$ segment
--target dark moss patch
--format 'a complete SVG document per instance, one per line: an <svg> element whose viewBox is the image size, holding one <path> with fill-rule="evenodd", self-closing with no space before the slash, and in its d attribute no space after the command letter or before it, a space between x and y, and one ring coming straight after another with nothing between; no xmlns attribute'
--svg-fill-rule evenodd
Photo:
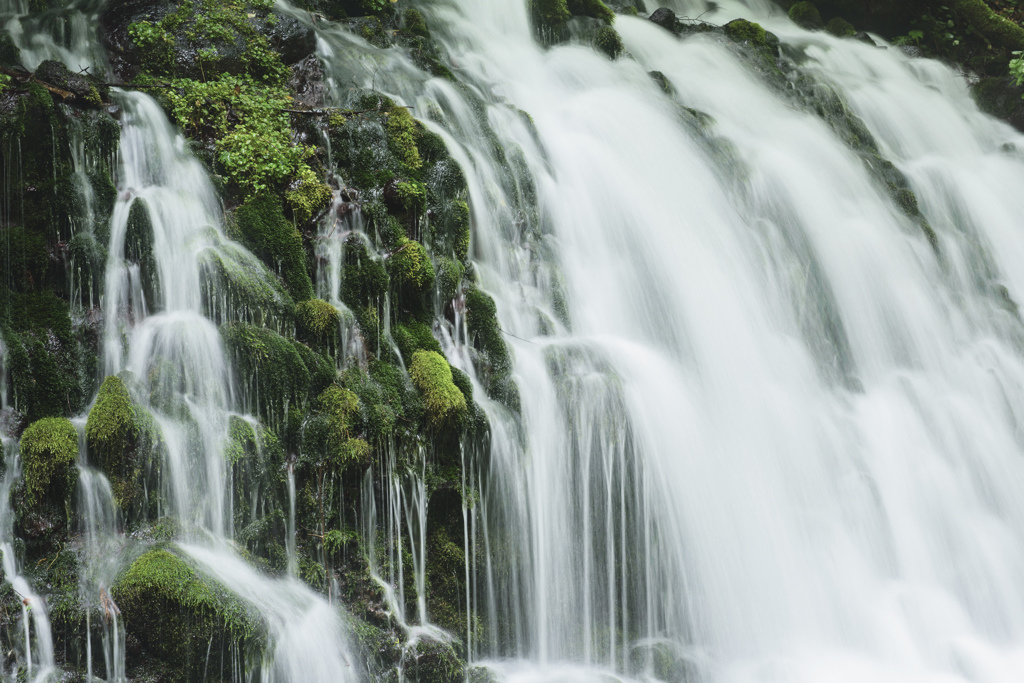
<svg viewBox="0 0 1024 683"><path fill-rule="evenodd" d="M282 277L287 289L295 301L301 302L313 297L313 288L306 265L306 255L301 236L292 224L286 220L280 202L272 195L260 195L249 200L237 209L235 215L238 230L242 243Z"/></svg>

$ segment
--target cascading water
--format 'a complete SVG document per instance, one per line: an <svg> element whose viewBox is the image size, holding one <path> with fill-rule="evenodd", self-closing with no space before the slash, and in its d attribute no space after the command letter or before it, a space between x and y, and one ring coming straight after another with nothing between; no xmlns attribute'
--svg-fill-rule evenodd
<svg viewBox="0 0 1024 683"><path fill-rule="evenodd" d="M718 23L742 14L760 22L806 56L797 72L838 93L878 141L880 153L906 173L939 251L848 145L821 119L795 105L789 92L768 86L727 43L709 36L679 40L649 22L620 16L616 26L633 58L610 63L585 47L537 48L524 2L444 2L429 8L463 80L487 101L486 123L526 163L517 179L536 184L541 221L524 227L507 216L516 201L464 96L439 78L425 82L406 64L377 71L390 58L366 49L353 61L353 39L322 29L321 51L337 83L367 80L415 106L453 144L472 191L478 277L495 298L522 392L522 433L492 404L491 475L483 487L489 556L476 561L475 603L490 619L492 640L473 652L511 661L494 666L513 680L587 679L587 667L668 678L693 675L713 680L1013 680L1022 658L1021 592L1014 581L1023 560L1020 449L1021 325L1012 302L1022 296L1019 268L1020 136L976 111L960 78L938 63L798 29L763 7L731 7L703 17ZM560 324L553 282L564 285L567 328ZM663 72L675 92L667 97L646 74ZM681 122L680 104L710 116ZM537 137L509 106L530 112Z"/></svg>
<svg viewBox="0 0 1024 683"><path fill-rule="evenodd" d="M194 541L179 546L204 572L254 608L266 625L268 644L255 661L245 661L240 676L248 676L255 667L264 681L350 680L356 673L338 613L296 578L270 579L250 567L229 547L232 527L225 449L234 388L221 337L214 323L203 316L203 267L208 252L217 252L218 263L231 262L232 251L221 251L219 206L203 167L184 150L184 139L172 128L154 100L140 93L119 95L124 112L118 201L112 219L105 306L107 311L107 374L127 371L142 384L141 396L164 395L163 403L150 405L163 442L164 464L162 485L168 513L196 532ZM126 245L133 230L153 256L148 273L126 257ZM132 221L133 205L141 203L146 219Z"/></svg>

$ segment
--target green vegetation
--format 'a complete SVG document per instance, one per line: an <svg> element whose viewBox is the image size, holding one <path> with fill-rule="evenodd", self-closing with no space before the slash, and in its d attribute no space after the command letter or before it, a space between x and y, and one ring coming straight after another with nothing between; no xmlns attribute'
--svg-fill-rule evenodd
<svg viewBox="0 0 1024 683"><path fill-rule="evenodd" d="M273 270L281 276L288 291L296 302L301 302L313 297L313 287L306 264L306 254L300 233L285 217L279 200L274 195L264 194L249 199L235 211L236 228L241 242Z"/></svg>
<svg viewBox="0 0 1024 683"><path fill-rule="evenodd" d="M436 428L460 425L466 417L467 405L464 395L453 383L451 368L440 352L420 350L414 353L410 373L414 385L423 393L430 424Z"/></svg>
<svg viewBox="0 0 1024 683"><path fill-rule="evenodd" d="M825 31L837 37L850 37L856 35L856 29L851 23L840 17L834 17L825 24Z"/></svg>
<svg viewBox="0 0 1024 683"><path fill-rule="evenodd" d="M23 473L26 501L29 506L34 506L46 498L53 501L69 501L77 479L78 434L70 421L63 418L45 418L32 423L21 436L20 447L23 460Z"/></svg>
<svg viewBox="0 0 1024 683"><path fill-rule="evenodd" d="M612 59L618 58L624 51L624 47L621 38L614 28L608 27L603 27L597 33L595 37L595 47Z"/></svg>
<svg viewBox="0 0 1024 683"><path fill-rule="evenodd" d="M795 3L789 8L788 15L793 22L802 27L810 30L821 29L824 25L817 7L812 3L804 0Z"/></svg>
<svg viewBox="0 0 1024 683"><path fill-rule="evenodd" d="M615 18L615 13L610 9L600 0L567 0L566 5L570 13L575 16L582 16L600 19L609 24L613 23Z"/></svg>
<svg viewBox="0 0 1024 683"><path fill-rule="evenodd" d="M158 658L188 680L230 667L230 652L240 653L243 662L249 652L259 650L264 638L263 627L258 617L216 584L204 578L185 561L166 549L158 548L146 553L133 562L112 588L112 596L120 607L126 626L150 655ZM211 651L217 655L208 658Z"/></svg>
<svg viewBox="0 0 1024 683"><path fill-rule="evenodd" d="M296 311L297 335L299 339L317 347L332 348L337 339L340 320L339 310L328 302L318 299L310 299L297 304Z"/></svg>

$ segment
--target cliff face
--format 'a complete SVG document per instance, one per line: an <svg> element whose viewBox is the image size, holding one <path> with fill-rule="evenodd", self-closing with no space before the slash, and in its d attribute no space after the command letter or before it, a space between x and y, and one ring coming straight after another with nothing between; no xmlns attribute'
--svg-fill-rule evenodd
<svg viewBox="0 0 1024 683"><path fill-rule="evenodd" d="M342 27L371 49L399 53L409 69L467 92L420 12L377 0L308 3L304 10L257 2L129 0L94 8L32 2L19 21L39 31L72 10L95 19L100 31L81 59L103 58L87 71L51 58L26 66L16 38L0 32L0 159L4 181L0 203L0 425L8 461L13 526L9 545L34 593L44 599L54 640L54 661L69 676L119 674L110 646L112 623L122 625L124 666L132 680L218 680L257 670L275 634L267 616L184 548L197 537L215 536L264 576L297 578L351 619L360 671L388 680L463 681L468 642L490 639L484 617L466 605L483 536L465 520L480 500L491 426L488 414L517 414L521 401L493 299L476 282L470 187L442 137L421 121L415 108L371 88L332 81L317 53L317 30ZM174 282L161 238L163 214L125 181L123 128L137 112L123 91L148 94L177 128L218 194L213 226L193 226L199 313L216 329L230 387L218 439L208 440L196 411L199 378L171 352L142 360L135 373L110 358L129 353L129 339L148 316L173 310ZM1024 118L1003 71L1013 52L1024 47L1024 30L978 0L939 8L928 4L795 3L788 11L795 22L858 40L866 28L979 72L979 100L1019 127ZM935 247L935 238L907 182L837 95L800 79L797 54L757 24L737 19L722 27L677 18L662 8L650 18L675 35L715 34L798 109L818 115L842 138ZM531 5L538 40L589 42L612 60L623 55L611 8L600 2L534 1ZM223 474L221 522L177 504L170 455L178 450L197 460L216 457ZM4 671L25 667L22 627L30 600L6 583L0 591ZM96 573L94 489L106 491L116 510L105 570ZM702 112L680 109L679 117L712 155L728 156L729 147L707 132ZM111 307L112 267L123 268L131 292L120 307ZM531 188L522 188L520 213L537 212ZM483 135L492 135L482 105L476 115ZM618 13L647 12L642 3L626 3ZM459 348L469 363L450 356Z"/></svg>

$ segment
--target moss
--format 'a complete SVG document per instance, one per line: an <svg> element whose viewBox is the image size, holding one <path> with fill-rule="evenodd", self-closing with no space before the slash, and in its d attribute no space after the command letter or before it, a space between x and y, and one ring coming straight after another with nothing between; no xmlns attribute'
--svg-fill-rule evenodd
<svg viewBox="0 0 1024 683"><path fill-rule="evenodd" d="M199 254L206 315L219 322L237 321L280 328L289 326L293 317L295 305L280 279L261 261L240 245L211 230L212 246ZM238 234L237 225L229 224L229 232Z"/></svg>
<svg viewBox="0 0 1024 683"><path fill-rule="evenodd" d="M994 47L1009 51L1018 51L1024 49L1024 28L996 13L982 0L957 0L949 4L950 8L962 22L981 34Z"/></svg>
<svg viewBox="0 0 1024 683"><path fill-rule="evenodd" d="M410 8L404 12L403 17L406 30L425 38L429 38L430 36L428 28L422 14L418 10Z"/></svg>
<svg viewBox="0 0 1024 683"><path fill-rule="evenodd" d="M312 381L311 374L296 347L292 342L271 330L241 323L227 323L220 328L226 347L234 361L235 375L243 385L243 397L247 410L256 414L273 427L281 424L291 408L305 406Z"/></svg>
<svg viewBox="0 0 1024 683"><path fill-rule="evenodd" d="M417 144L419 133L415 120L406 107L394 106L387 113L386 128L388 136L388 144L393 154L412 171L419 170L422 164Z"/></svg>
<svg viewBox="0 0 1024 683"><path fill-rule="evenodd" d="M292 210L296 223L304 225L330 204L332 193L330 187L320 180L308 165L301 166L296 179L285 193L285 198Z"/></svg>
<svg viewBox="0 0 1024 683"><path fill-rule="evenodd" d="M741 19L737 19L727 23L723 28L726 35L735 42L745 43L749 43L756 46L762 46L765 42L767 33L763 27L756 23Z"/></svg>
<svg viewBox="0 0 1024 683"><path fill-rule="evenodd" d="M156 549L146 553L134 561L112 588L112 595L121 609L127 633L149 654L171 665L183 680L193 680L228 672L234 659L233 653L245 662L251 652L260 650L264 637L263 627L258 617L218 585L202 577L191 565L165 549Z"/></svg>
<svg viewBox="0 0 1024 683"><path fill-rule="evenodd" d="M496 307L492 298L477 288L472 288L466 292L466 324L473 345L482 353L476 364L478 376L482 379L490 397L500 401L513 410L518 410L519 404L518 391L511 377L511 364L506 344L501 334L496 315Z"/></svg>
<svg viewBox="0 0 1024 683"><path fill-rule="evenodd" d="M792 21L803 28L810 30L815 30L823 28L823 22L816 6L812 3L804 0L795 3L789 8L788 15Z"/></svg>
<svg viewBox="0 0 1024 683"><path fill-rule="evenodd" d="M390 283L386 269L380 260L372 257L364 241L355 235L351 235L346 241L341 294L342 301L353 311L363 311L368 306L376 307L379 301L388 290ZM361 317L357 312L357 320Z"/></svg>
<svg viewBox="0 0 1024 683"><path fill-rule="evenodd" d="M568 8L566 0L530 0L530 7L535 27L539 30L549 30L558 28L572 17Z"/></svg>
<svg viewBox="0 0 1024 683"><path fill-rule="evenodd" d="M423 300L425 294L430 293L434 285L435 273L432 263L425 249L419 242L403 238L399 242L398 248L391 254L386 263L391 282L403 304L415 305Z"/></svg>
<svg viewBox="0 0 1024 683"><path fill-rule="evenodd" d="M453 382L451 368L440 352L420 350L414 353L410 371L410 376L414 384L423 394L429 422L434 428L453 427L460 426L465 419L467 411L466 398Z"/></svg>
<svg viewBox="0 0 1024 683"><path fill-rule="evenodd" d="M144 519L148 511L144 509L146 490L157 485L154 475L157 467L162 440L159 429L146 409L133 401L121 376L108 376L104 381L86 422L86 438L90 456L108 477L118 508L132 521ZM162 390L161 381L172 383L167 377L158 377L154 383L158 392Z"/></svg>
<svg viewBox="0 0 1024 683"><path fill-rule="evenodd" d="M620 37L613 27L602 27L596 34L594 40L595 47L611 59L617 59L624 51L624 47Z"/></svg>
<svg viewBox="0 0 1024 683"><path fill-rule="evenodd" d="M239 233L243 243L271 268L281 276L287 289L296 302L313 298L313 287L306 265L306 255L301 236L294 226L285 219L280 202L271 195L260 195L247 201L237 209L235 216Z"/></svg>
<svg viewBox="0 0 1024 683"><path fill-rule="evenodd" d="M305 461L316 467L328 466L338 471L344 471L350 468L363 468L368 465L372 449L366 441L355 436L354 432L362 412L359 398L354 392L333 384L319 395L316 404L319 415L307 423L303 440L303 450Z"/></svg>
<svg viewBox="0 0 1024 683"><path fill-rule="evenodd" d="M325 348L332 348L336 344L339 332L340 315L338 309L326 301L319 299L311 299L299 303L296 307L297 336L301 340L318 347Z"/></svg>
<svg viewBox="0 0 1024 683"><path fill-rule="evenodd" d="M437 294L439 302L442 306L447 302L452 301L456 296L463 277L465 273L465 268L461 263L446 257L442 256L436 259L436 265L435 269Z"/></svg>
<svg viewBox="0 0 1024 683"><path fill-rule="evenodd" d="M566 5L570 13L575 16L584 16L599 19L609 24L613 23L615 18L615 13L610 9L600 0L567 0Z"/></svg>
<svg viewBox="0 0 1024 683"><path fill-rule="evenodd" d="M63 418L45 418L34 422L23 433L20 442L20 449L23 461L23 476L27 504L34 507L45 498L68 503L77 479L78 434L70 421Z"/></svg>
<svg viewBox="0 0 1024 683"><path fill-rule="evenodd" d="M392 335L402 357L407 366L412 362L413 354L418 350L428 350L440 353L441 349L440 344L433 335L430 325L422 322L411 321L394 325Z"/></svg>
<svg viewBox="0 0 1024 683"><path fill-rule="evenodd" d="M20 64L21 56L21 51L15 44L9 32L5 30L0 32L0 65L8 67L16 66Z"/></svg>
<svg viewBox="0 0 1024 683"><path fill-rule="evenodd" d="M825 31L837 37L851 37L856 35L856 29L851 23L840 17L835 17L828 21L825 27Z"/></svg>

